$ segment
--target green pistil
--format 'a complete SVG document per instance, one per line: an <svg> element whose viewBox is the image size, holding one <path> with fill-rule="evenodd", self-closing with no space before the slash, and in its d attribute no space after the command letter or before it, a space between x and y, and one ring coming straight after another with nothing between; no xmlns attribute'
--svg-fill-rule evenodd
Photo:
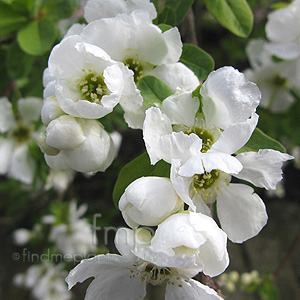
<svg viewBox="0 0 300 300"><path fill-rule="evenodd" d="M13 130L12 134L12 138L18 143L24 143L28 141L31 137L31 132L30 128L23 124L18 124L18 126Z"/></svg>
<svg viewBox="0 0 300 300"><path fill-rule="evenodd" d="M102 76L98 75L93 74L95 73L89 73L79 84L79 88L82 95L84 99L89 101L91 102L100 103L101 100L103 96L108 94L108 90Z"/></svg>
<svg viewBox="0 0 300 300"><path fill-rule="evenodd" d="M143 74L144 70L143 66L142 66L138 60L135 60L131 58L127 58L124 63L128 68L134 72L134 81L136 82L140 80Z"/></svg>
<svg viewBox="0 0 300 300"><path fill-rule="evenodd" d="M170 275L170 271L169 268L159 268L150 264L146 266L145 272L150 274L150 280L156 280L160 282L161 281L166 278L166 277Z"/></svg>
<svg viewBox="0 0 300 300"><path fill-rule="evenodd" d="M185 132L186 134L190 134L193 133L199 136L202 140L202 147L201 152L204 153L208 151L211 147L214 142L214 138L212 134L207 130L204 129L200 127L195 127L197 128L192 128Z"/></svg>
<svg viewBox="0 0 300 300"><path fill-rule="evenodd" d="M220 176L220 172L217 170L213 170L209 173L199 174L194 175L194 187L197 192L200 191L204 191L212 187L219 178Z"/></svg>

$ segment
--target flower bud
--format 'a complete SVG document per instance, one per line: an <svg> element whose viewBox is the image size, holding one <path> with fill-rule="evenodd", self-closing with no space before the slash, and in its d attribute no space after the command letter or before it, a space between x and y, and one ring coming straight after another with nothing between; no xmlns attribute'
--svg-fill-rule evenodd
<svg viewBox="0 0 300 300"><path fill-rule="evenodd" d="M126 222L131 227L137 227L140 225L151 226L155 226L161 223L168 217L179 210L182 206L183 202L176 193L169 179L160 177L141 177L130 184L126 189L119 202L119 207Z"/></svg>

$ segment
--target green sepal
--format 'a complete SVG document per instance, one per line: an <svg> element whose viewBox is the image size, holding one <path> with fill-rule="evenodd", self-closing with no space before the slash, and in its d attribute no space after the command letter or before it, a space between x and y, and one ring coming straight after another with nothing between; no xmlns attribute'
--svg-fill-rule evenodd
<svg viewBox="0 0 300 300"><path fill-rule="evenodd" d="M145 152L129 163L124 166L121 170L116 181L113 192L113 200L116 206L118 206L118 203L127 186L135 180L141 177L145 176L149 176L168 177L169 179L170 173L170 165L162 160L155 164L156 165L151 165L150 160L148 154Z"/></svg>

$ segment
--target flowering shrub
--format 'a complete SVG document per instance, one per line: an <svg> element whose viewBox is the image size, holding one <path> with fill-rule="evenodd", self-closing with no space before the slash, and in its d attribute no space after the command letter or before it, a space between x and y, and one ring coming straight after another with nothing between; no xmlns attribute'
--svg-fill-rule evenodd
<svg viewBox="0 0 300 300"><path fill-rule="evenodd" d="M17 37L6 50L20 54L25 65L17 66L7 53L7 84L0 102L0 173L25 183L32 194L41 192L41 201L47 207L35 222L32 229L19 228L13 234L16 245L37 245L43 240L48 257L60 253L59 264L43 263L29 267L25 273L16 275L14 281L18 285L31 289L35 299L70 299L72 294L66 291L61 279L70 271L66 279L69 289L93 276L84 299L145 299L147 284L165 286L165 299L224 299L218 287L198 278L199 274L210 279L225 272L230 263L226 240L240 244L257 235L268 222L266 207L257 188L275 190L282 177L283 163L292 159L282 144L257 128L261 106L275 112L285 109L298 99L299 32L294 28L297 18L299 1L269 14L266 30L268 41L262 39L251 42L247 48L251 68L243 73L231 66L214 67L214 59L197 45L183 43L179 29L183 20L191 14L194 1L106 0L89 0L74 14L77 4L72 0L64 1L57 0L41 2L0 1L2 23L0 33L10 45L10 36ZM118 158L122 138L118 131L123 132L129 128L132 132L141 131L146 151L121 168L111 197L129 228L117 228L114 243L120 255L107 253L108 242L98 248L95 230L100 228L97 219L103 214L94 214L93 221L82 217L88 208L86 204L77 205L72 194L76 186L76 173L82 173L89 181L97 172L109 172ZM220 24L239 37L246 38L252 30L253 16L246 0L226 1L204 0L205 7ZM44 52L43 71L38 74L42 85L33 88L30 70ZM56 21L72 16L82 23L73 22L68 30L58 37ZM103 220L101 226L110 225L114 212ZM103 190L99 181L97 197ZM71 262L81 262L74 267ZM44 99L35 98L36 93ZM286 30L293 32L288 37Z"/></svg>

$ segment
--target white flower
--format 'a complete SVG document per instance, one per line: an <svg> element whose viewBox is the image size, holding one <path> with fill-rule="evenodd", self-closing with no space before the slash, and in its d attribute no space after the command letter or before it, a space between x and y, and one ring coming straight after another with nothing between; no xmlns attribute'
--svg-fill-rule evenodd
<svg viewBox="0 0 300 300"><path fill-rule="evenodd" d="M27 270L25 274L17 274L14 278L14 283L19 286L23 286L31 290L33 297L38 300L55 300L59 299L64 300L70 300L73 294L69 293L63 279L66 275L66 273L63 269L63 265L61 264L55 265L51 263L47 262L41 263L43 264L30 266Z"/></svg>
<svg viewBox="0 0 300 300"><path fill-rule="evenodd" d="M49 74L56 78L55 89L55 95L62 110L66 113L76 117L95 119L101 118L112 111L119 102L126 84L125 80L132 75L127 68L123 65L112 60L107 53L98 47L84 42L78 35L73 35L65 39L59 44L53 48L49 58Z"/></svg>
<svg viewBox="0 0 300 300"><path fill-rule="evenodd" d="M35 169L35 163L29 152L28 143L34 140L35 136L33 122L39 120L42 103L41 99L32 97L18 100L18 110L20 118L16 119L13 112L11 103L3 96L0 100L0 133L6 134L6 137L0 137L0 174L7 174L8 177L14 178L26 184L31 184L33 180Z"/></svg>
<svg viewBox="0 0 300 300"><path fill-rule="evenodd" d="M99 122L95 120L80 119L67 115L63 115L50 122L47 128L46 134L42 133L39 137L39 145L41 149L45 154L45 159L49 166L54 169L65 169L70 168L76 171L85 173L103 171L112 163L115 153L113 142L110 136Z"/></svg>
<svg viewBox="0 0 300 300"><path fill-rule="evenodd" d="M218 151L231 154L237 151L247 142L256 126L258 119L255 110L259 102L260 96L260 92L256 85L248 81L243 74L230 67L223 67L211 73L203 84L200 91L202 98L202 114L197 114L198 108L200 103L198 98L192 96L192 92L178 92L164 100L161 106L161 110L153 107L147 110L143 129L143 133L146 147L148 153L152 164L155 164L158 160L162 159L170 163L172 159L181 159L183 163L190 158L203 152L212 151Z"/></svg>
<svg viewBox="0 0 300 300"><path fill-rule="evenodd" d="M13 237L15 244L21 246L27 244L31 237L31 233L28 229L22 228L18 229L13 232Z"/></svg>
<svg viewBox="0 0 300 300"><path fill-rule="evenodd" d="M84 260L72 270L66 280L70 289L78 282L82 282L91 276L95 278L90 285L85 296L85 300L89 300L97 298L105 300L112 299L116 300L120 299L143 299L146 295L146 284L158 285L165 284L166 288L165 299L169 300L184 299L223 300L215 291L191 278L197 274L196 269L186 269L185 255L178 255L177 260L177 265L183 268L174 268L168 266L170 256L164 250L156 251L155 256L162 256L162 261L165 257L165 266L158 266L150 262L132 256L132 251L134 247L135 238L134 237L135 233L128 229L119 229L116 236L115 242L118 249L122 255L106 254L108 255L99 255L91 259Z"/></svg>
<svg viewBox="0 0 300 300"><path fill-rule="evenodd" d="M68 187L73 180L75 176L75 172L74 171L70 169L64 170L55 170L51 169L46 181L45 187L46 191L52 188L58 192L61 193L67 190Z"/></svg>
<svg viewBox="0 0 300 300"><path fill-rule="evenodd" d="M299 17L300 11L300 0L294 0L291 4L286 7L277 10L269 13L268 17L268 21L266 25L266 30L267 38L272 42L266 45L266 49L278 57L283 59L290 60L300 57L300 21Z"/></svg>
<svg viewBox="0 0 300 300"><path fill-rule="evenodd" d="M121 211L124 219L131 228L140 226L138 225L155 226L159 224L172 214L176 212L183 207L183 201L179 198L174 189L169 178L155 177L141 177L133 182L126 188L124 193L121 197L119 203L119 208Z"/></svg>
<svg viewBox="0 0 300 300"><path fill-rule="evenodd" d="M77 208L76 202L72 201L70 204L69 215L67 220L65 224L63 223L57 225L53 225L51 229L49 239L56 244L60 252L64 254L77 255L82 255L87 254L91 252L96 251L97 248L94 242L97 242L96 237L93 237L92 230L91 226L86 219L82 219L81 216L85 213L87 209L87 205L82 205Z"/></svg>
<svg viewBox="0 0 300 300"><path fill-rule="evenodd" d="M168 266L173 267L181 268L177 261L183 255L185 258L186 267L196 270L210 276L216 276L225 271L229 263L229 259L226 247L227 245L227 236L218 226L212 218L200 213L188 212L183 212L172 215L159 225L152 239L150 247L138 247L132 252L137 256L153 263L161 267L168 261ZM155 255L155 252L160 250L166 254L167 260L159 255Z"/></svg>
<svg viewBox="0 0 300 300"><path fill-rule="evenodd" d="M268 108L273 112L278 112L286 109L294 102L294 98L290 92L291 88L295 90L299 89L300 73L297 76L297 71L300 61L289 61L273 62L271 54L264 49L267 41L260 39L250 41L246 49L246 50L252 69L248 69L244 71L247 78L252 81L257 83L262 93L262 98L260 104L260 106Z"/></svg>
<svg viewBox="0 0 300 300"><path fill-rule="evenodd" d="M227 234L229 239L234 242L240 243L258 234L267 222L267 215L264 203L251 187L244 184L234 183L230 183L231 175L241 179L246 180L259 187L263 187L267 189L276 189L276 185L282 178L282 173L281 168L283 162L294 157L269 149L264 149L257 152L245 152L233 157L225 153L211 152L203 153L191 158L181 166L180 160L172 160L171 179L175 189L179 196L193 209L210 215L210 211L206 205L217 201L217 212L222 228Z"/></svg>
<svg viewBox="0 0 300 300"><path fill-rule="evenodd" d="M173 28L164 32L157 26L152 23L147 11L139 10L135 10L129 15L119 15L113 18L106 18L94 21L87 25L82 31L80 35L85 42L98 46L108 53L112 59L124 63L133 73L125 78L127 83L125 90L127 91L120 100L120 104L125 112L125 119L131 128L141 128L144 117L145 107L140 92L136 87L136 83L142 76L149 75L155 75L150 72L160 66L177 63L181 55L182 49L182 44L179 32L177 28ZM194 82L196 77L193 72L189 71L192 75L191 82ZM157 73L167 73L162 70ZM182 74L177 74L178 79Z"/></svg>
<svg viewBox="0 0 300 300"><path fill-rule="evenodd" d="M84 8L85 13L84 14L85 19L89 22L104 18L114 17L120 14L129 14L138 9L145 9L150 15L151 19L155 19L157 15L156 10L154 4L147 0L116 0L112 1L106 0L88 0Z"/></svg>

